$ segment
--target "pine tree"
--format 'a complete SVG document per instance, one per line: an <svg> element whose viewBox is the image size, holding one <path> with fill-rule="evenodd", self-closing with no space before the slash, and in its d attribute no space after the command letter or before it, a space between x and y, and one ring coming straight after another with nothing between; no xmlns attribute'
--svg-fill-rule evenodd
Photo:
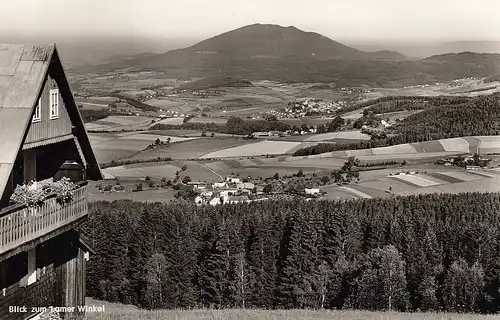
<svg viewBox="0 0 500 320"><path fill-rule="evenodd" d="M229 237L225 217L222 217L219 224L215 220L212 226L213 236L209 241L209 246L206 253L207 255L202 262L199 272L199 282L201 293L200 297L202 305L218 308L224 307L225 299L225 294L228 287L228 275L230 259L229 244Z"/></svg>

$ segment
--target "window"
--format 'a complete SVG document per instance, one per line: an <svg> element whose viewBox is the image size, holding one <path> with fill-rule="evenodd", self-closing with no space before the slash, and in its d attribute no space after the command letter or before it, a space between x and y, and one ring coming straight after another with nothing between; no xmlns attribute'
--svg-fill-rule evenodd
<svg viewBox="0 0 500 320"><path fill-rule="evenodd" d="M38 101L37 106L36 104L35 110L32 121L33 123L42 121L41 120L41 97Z"/></svg>
<svg viewBox="0 0 500 320"><path fill-rule="evenodd" d="M59 116L59 106L58 102L59 98L59 90L57 89L54 89L50 90L50 119L57 119Z"/></svg>

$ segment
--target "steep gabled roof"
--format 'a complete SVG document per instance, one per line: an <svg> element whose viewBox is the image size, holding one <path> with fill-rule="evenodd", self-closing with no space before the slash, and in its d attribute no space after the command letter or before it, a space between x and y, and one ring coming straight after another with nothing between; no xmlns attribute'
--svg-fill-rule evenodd
<svg viewBox="0 0 500 320"><path fill-rule="evenodd" d="M103 178L94 154L78 109L75 103L68 83L55 45L4 44L0 44L0 171L0 195L2 195L13 167L16 158L21 149L29 129L36 104L42 90L50 68L56 73L61 75L58 80L58 86L72 123L75 128L74 133L81 147L88 166L88 175L90 179L99 180Z"/></svg>

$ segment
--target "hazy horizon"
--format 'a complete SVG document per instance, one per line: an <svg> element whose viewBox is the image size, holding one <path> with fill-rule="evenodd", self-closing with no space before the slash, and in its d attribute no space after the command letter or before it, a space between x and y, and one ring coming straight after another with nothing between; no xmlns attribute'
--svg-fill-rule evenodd
<svg viewBox="0 0 500 320"><path fill-rule="evenodd" d="M500 41L499 31L500 27L500 1L490 0L465 1L461 0L432 0L409 1L385 0L380 1L360 0L343 1L321 0L308 1L306 6L303 1L261 0L237 4L228 0L214 0L209 2L200 0L171 0L167 1L155 0L109 0L105 1L99 0L25 0L3 3L0 12L0 36L66 38L95 37L173 39L194 42L251 24L260 23L287 26L293 25L302 30L320 33L335 40L349 43L372 42L409 42Z"/></svg>

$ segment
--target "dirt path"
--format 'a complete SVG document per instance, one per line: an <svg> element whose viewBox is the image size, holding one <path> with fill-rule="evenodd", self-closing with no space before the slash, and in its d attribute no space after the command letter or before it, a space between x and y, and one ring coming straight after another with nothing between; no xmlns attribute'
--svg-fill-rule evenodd
<svg viewBox="0 0 500 320"><path fill-rule="evenodd" d="M216 175L219 176L222 181L224 181L224 177L219 174L215 171L207 166L203 164L198 162L199 165L207 169Z"/></svg>

